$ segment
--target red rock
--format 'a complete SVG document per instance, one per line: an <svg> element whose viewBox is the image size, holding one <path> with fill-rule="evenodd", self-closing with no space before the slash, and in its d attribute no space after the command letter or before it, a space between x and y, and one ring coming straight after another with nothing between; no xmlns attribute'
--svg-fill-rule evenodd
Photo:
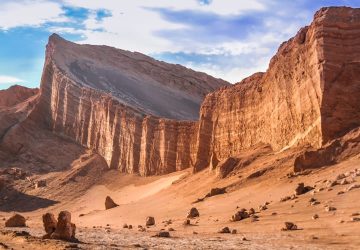
<svg viewBox="0 0 360 250"><path fill-rule="evenodd" d="M107 196L105 202L105 208L106 210L114 208L118 206L120 206L114 202L111 197Z"/></svg>
<svg viewBox="0 0 360 250"><path fill-rule="evenodd" d="M42 216L44 229L45 229L46 235L45 234L44 238L50 238L51 234L55 232L57 225L58 222L57 221L55 218L54 214L50 213L47 213Z"/></svg>
<svg viewBox="0 0 360 250"><path fill-rule="evenodd" d="M216 159L220 162L230 157L236 156L244 150L260 143L269 144L276 151L281 151L290 147L310 145L317 150L329 142L345 134L354 128L360 126L360 102L359 95L360 65L357 38L360 34L360 9L330 7L322 9L315 14L315 18L311 25L301 30L296 37L282 44L277 53L272 59L266 73L257 73L232 87L225 87L206 96L201 108L197 158L195 171L199 171L211 165L210 159Z"/></svg>
<svg viewBox="0 0 360 250"><path fill-rule="evenodd" d="M6 219L5 226L6 227L26 227L26 218L19 214L14 214L14 215L7 220Z"/></svg>
<svg viewBox="0 0 360 250"><path fill-rule="evenodd" d="M51 234L51 238L54 239L58 239L68 241L72 241L76 240L75 235L76 231L76 227L75 224L71 223L71 213L67 211L61 211L58 216L58 220L55 232Z"/></svg>

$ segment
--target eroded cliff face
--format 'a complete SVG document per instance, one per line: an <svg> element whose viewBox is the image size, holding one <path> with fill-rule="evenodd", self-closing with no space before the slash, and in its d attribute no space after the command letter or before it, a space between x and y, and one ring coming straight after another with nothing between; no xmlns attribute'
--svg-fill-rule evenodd
<svg viewBox="0 0 360 250"><path fill-rule="evenodd" d="M296 36L280 46L278 53L273 57L266 73L258 73L246 79L232 87L224 88L208 95L200 109L199 146L195 168L196 172L209 166L215 167L222 160L238 154L243 150L258 144L263 143L271 145L274 151L280 151L298 145L309 145L316 148L360 125L360 101L358 97L360 93L360 70L359 66L360 52L360 10L348 8L323 8L315 14L315 19L311 25L300 30Z"/></svg>
<svg viewBox="0 0 360 250"><path fill-rule="evenodd" d="M103 157L110 167L126 173L135 173L144 176L169 173L191 167L197 172L207 167L222 171L225 177L231 169L251 163L244 156L245 151L265 147L267 155L271 150L277 153L299 145L302 151L309 146L317 150L360 125L360 19L360 10L348 8L323 8L315 14L315 18L311 25L301 29L295 37L282 44L270 63L266 73L258 73L231 87L225 82L180 66L160 62L143 55L103 46L79 45L71 43L55 35L50 38L47 48L46 59L42 79L40 96L28 120L35 124L93 150ZM8 145L24 145L8 136ZM200 109L200 104L205 97Z"/></svg>
<svg viewBox="0 0 360 250"><path fill-rule="evenodd" d="M167 114L171 117L187 118L191 120L200 107L200 103L196 107L197 99L216 88L225 85L225 82L178 66L166 75L166 69L159 69L155 67L170 67L157 61L158 66L151 66L148 70L160 84L150 91L159 92L160 96L152 97L153 92L149 93L150 99L143 99L139 96L135 96L132 88L147 84L147 82L135 82L134 78L130 85L123 85L120 81L127 81L131 78L118 77L119 84L108 73L93 78L88 71L81 76L88 79L82 81L72 73L73 61L66 57L65 50L75 49L71 53L83 55L82 46L69 43L54 35L49 42L42 80L39 103L30 118L39 121L56 133L74 140L84 146L94 150L102 156L111 168L115 168L126 173L137 173L143 176L168 173L194 166L196 155L198 126L196 121L184 121L157 117L153 114ZM170 86L160 86L167 84L167 79L174 79L173 74L183 79L183 83L167 92ZM108 89L125 91L123 94L129 93L129 99L121 99L122 95L118 95L112 91L103 91L102 86L112 84ZM158 109L159 101L164 101L175 93L179 93L180 98L164 104L162 108ZM135 76L144 80L144 75L138 76L134 72L140 69L135 67L128 70ZM109 65L101 65L101 71L105 67L114 67L116 60ZM202 84L203 80L210 79L210 83ZM156 70L161 70L161 77L156 74ZM128 56L128 52L122 52L119 54ZM76 58L76 63L85 59ZM150 81L149 85L154 88L154 83ZM95 68L94 62L88 64ZM187 92L191 92L186 100ZM162 76L164 82L159 82ZM164 100L156 100L163 97ZM187 112L191 106L191 112ZM92 49L97 49L95 45ZM191 82L186 81L191 78Z"/></svg>

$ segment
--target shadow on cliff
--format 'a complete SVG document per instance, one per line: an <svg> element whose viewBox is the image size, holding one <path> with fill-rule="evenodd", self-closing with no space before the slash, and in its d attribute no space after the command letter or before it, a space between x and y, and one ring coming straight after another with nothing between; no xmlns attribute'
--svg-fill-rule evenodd
<svg viewBox="0 0 360 250"><path fill-rule="evenodd" d="M60 202L43 198L22 193L14 189L10 188L5 192L1 192L0 195L0 211L3 212L29 212L34 211L41 208L45 208L56 204ZM8 198L4 200L5 196L6 197Z"/></svg>

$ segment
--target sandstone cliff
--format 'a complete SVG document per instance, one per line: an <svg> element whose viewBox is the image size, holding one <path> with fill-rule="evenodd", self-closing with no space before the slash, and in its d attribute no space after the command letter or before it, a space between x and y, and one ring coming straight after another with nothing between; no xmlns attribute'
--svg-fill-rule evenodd
<svg viewBox="0 0 360 250"><path fill-rule="evenodd" d="M144 55L102 46L78 45L67 41L56 35L50 37L47 49L40 94L34 109L26 120L6 133L2 145L14 154L20 149L29 148L38 137L29 135L32 127L38 126L93 150L103 157L109 166L125 173L136 173L143 176L169 173L191 167L197 172L209 166L225 178L232 170L248 165L260 155L280 152L298 146L300 152L310 147L313 151L300 156L295 164L297 169L308 169L313 159L324 158L336 147L337 159L343 159L356 153L351 148L339 151L338 147L346 146L349 139L358 142L358 136L346 136L337 143L338 139L360 126L360 17L360 9L342 8L323 8L317 12L311 25L300 30L295 37L282 44L270 63L266 73L257 73L232 87L223 81L178 65L173 65L157 61ZM324 159L320 165L328 164L328 160Z"/></svg>
<svg viewBox="0 0 360 250"><path fill-rule="evenodd" d="M272 59L266 73L258 73L231 87L225 88L210 94L206 98L201 108L199 134L198 141L199 145L195 170L200 170L210 165L214 167L221 161L237 154L244 150L260 143L270 144L274 151L280 151L298 145L309 145L318 149L331 140L345 134L350 130L360 125L360 63L360 9L342 8L323 8L317 12L311 25L300 30L296 36L280 46L278 52Z"/></svg>
<svg viewBox="0 0 360 250"><path fill-rule="evenodd" d="M30 119L40 122L53 131L74 140L84 146L93 149L105 158L110 168L116 168L125 173L138 173L144 176L167 173L193 166L195 162L197 142L198 124L193 120L197 118L201 102L206 94L222 86L227 85L225 81L213 78L203 73L199 73L178 65L173 65L157 61L139 53L133 53L104 46L78 45L67 41L56 35L52 35L47 46L46 58L41 85L41 93L37 107L31 115Z"/></svg>

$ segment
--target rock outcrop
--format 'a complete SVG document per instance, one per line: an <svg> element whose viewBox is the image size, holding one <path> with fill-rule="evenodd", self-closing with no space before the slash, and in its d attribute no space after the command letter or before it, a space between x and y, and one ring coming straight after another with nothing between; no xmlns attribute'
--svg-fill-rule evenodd
<svg viewBox="0 0 360 250"><path fill-rule="evenodd" d="M74 241L76 240L75 236L76 230L76 226L71 221L71 213L67 211L61 211L58 216L58 219L56 229L51 235L51 239L56 239L68 241Z"/></svg>
<svg viewBox="0 0 360 250"><path fill-rule="evenodd" d="M23 102L33 96L37 94L39 91L38 89L33 89L17 85L15 85L5 90L0 90L0 108L11 107Z"/></svg>
<svg viewBox="0 0 360 250"><path fill-rule="evenodd" d="M219 162L239 154L243 150L259 143L269 144L276 151L282 151L294 146L310 145L314 148L320 148L328 142L345 134L352 129L360 126L360 101L358 97L360 93L360 45L360 9L330 7L321 9L317 12L311 25L300 30L296 36L281 45L277 53L272 59L266 73L257 73L234 86L223 88L208 95L202 104L200 118L197 159L195 170L199 171L213 164L213 159Z"/></svg>
<svg viewBox="0 0 360 250"><path fill-rule="evenodd" d="M109 166L126 173L138 173L144 176L149 175L169 173L193 166L195 162L197 142L197 124L194 120L198 119L200 104L206 94L220 87L229 84L224 81L180 66L157 61L139 53L133 53L104 46L78 45L67 41L56 35L52 35L47 46L45 64L41 84L41 93L37 107L31 115L31 119L40 121L53 131L72 139L84 146L93 149L105 158Z"/></svg>

